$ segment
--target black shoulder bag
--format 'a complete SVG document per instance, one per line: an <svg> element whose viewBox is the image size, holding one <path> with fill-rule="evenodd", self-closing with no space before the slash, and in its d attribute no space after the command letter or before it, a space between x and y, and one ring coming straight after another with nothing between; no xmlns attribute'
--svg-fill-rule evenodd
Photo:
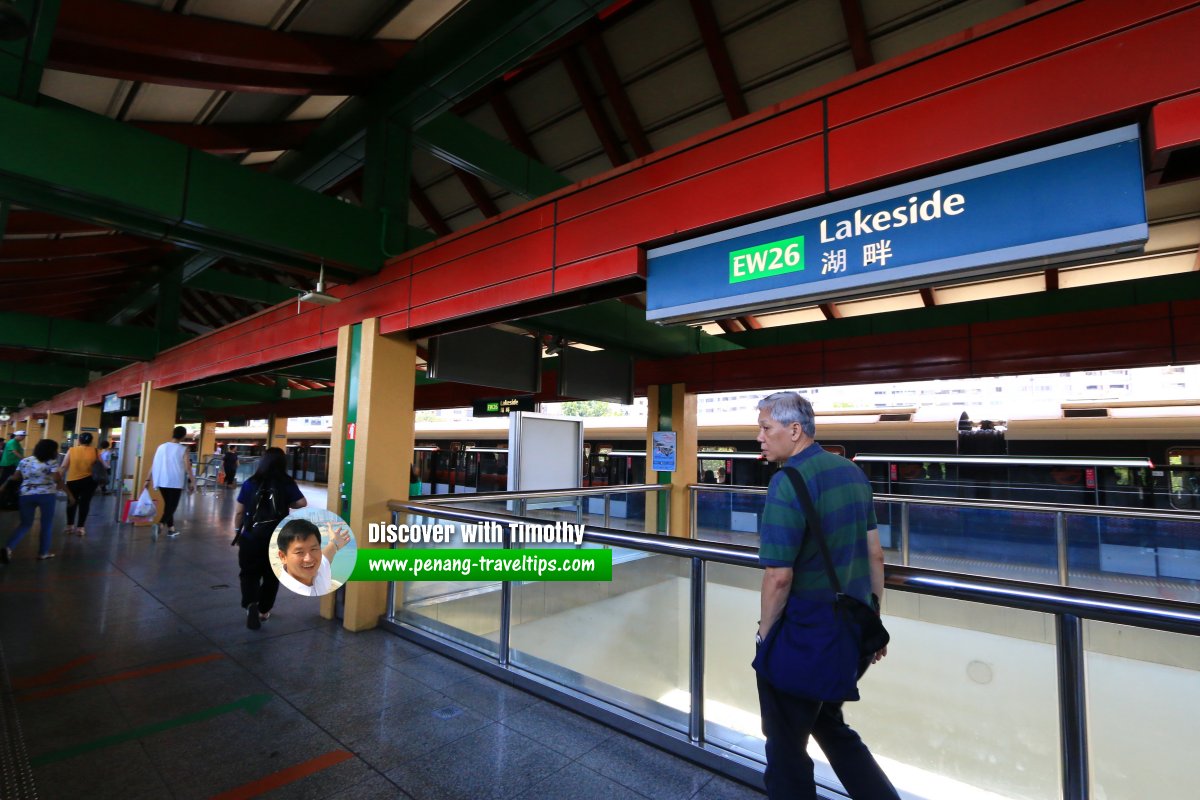
<svg viewBox="0 0 1200 800"><path fill-rule="evenodd" d="M779 691L818 701L835 702L859 699L857 684L860 662L887 645L889 636L878 615L868 606L852 596L843 593L830 556L817 513L804 481L794 468L784 468L806 515L807 528L814 535L821 551L832 593L831 600L811 600L790 595L781 618L775 623L758 649L753 665L759 675Z"/></svg>

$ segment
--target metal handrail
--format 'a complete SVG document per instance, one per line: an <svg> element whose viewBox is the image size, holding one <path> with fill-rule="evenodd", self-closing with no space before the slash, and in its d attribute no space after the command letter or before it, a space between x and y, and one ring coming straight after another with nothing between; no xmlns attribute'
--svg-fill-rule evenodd
<svg viewBox="0 0 1200 800"><path fill-rule="evenodd" d="M1200 521L1200 512L1183 510L1173 511L1101 507L1086 505L1042 503L1015 501L948 498L920 495L901 495L876 492L874 499L880 502L907 503L922 505L1037 512L1079 514L1168 521ZM687 487L689 491L720 492L742 494L750 496L766 495L766 487L750 487L715 484L691 484Z"/></svg>
<svg viewBox="0 0 1200 800"><path fill-rule="evenodd" d="M1176 512L1156 511L1078 505L1038 503L1015 501L952 499L914 495L874 494L874 500L879 501L921 505L1020 511L1075 514L1124 518L1151 519L1165 521L1193 521L1200 522L1200 512L1180 511Z"/></svg>
<svg viewBox="0 0 1200 800"><path fill-rule="evenodd" d="M491 492L479 492L429 496L438 504L448 504L469 502L484 499L509 500L544 499L563 497L602 496L615 493L631 493L667 490L671 488L669 484L643 484L639 485L594 487L583 487L571 489L541 490L520 492L501 491Z"/></svg>

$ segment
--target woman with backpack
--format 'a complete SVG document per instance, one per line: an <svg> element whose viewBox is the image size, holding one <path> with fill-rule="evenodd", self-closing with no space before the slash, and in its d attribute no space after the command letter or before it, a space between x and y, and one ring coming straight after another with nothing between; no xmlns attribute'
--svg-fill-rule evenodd
<svg viewBox="0 0 1200 800"><path fill-rule="evenodd" d="M89 432L84 432L79 435L77 444L69 449L60 468L60 474L65 482L67 489L66 527L64 531L66 535L76 534L82 537L86 536L85 523L89 513L91 500L98 484L95 478L97 463L102 470L103 463L99 462L100 454L98 449L92 445L93 435Z"/></svg>
<svg viewBox="0 0 1200 800"><path fill-rule="evenodd" d="M268 554L271 537L278 523L293 509L304 508L307 502L296 483L288 474L285 452L280 448L271 446L263 455L253 476L243 483L237 498L238 510L235 516L234 543L238 545L242 606L246 611L246 626L256 631L270 615L280 584L270 564Z"/></svg>

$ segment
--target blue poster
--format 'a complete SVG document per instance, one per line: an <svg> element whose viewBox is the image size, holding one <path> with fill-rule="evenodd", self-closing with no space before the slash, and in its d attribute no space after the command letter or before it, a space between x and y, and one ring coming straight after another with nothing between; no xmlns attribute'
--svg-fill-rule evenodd
<svg viewBox="0 0 1200 800"><path fill-rule="evenodd" d="M1056 264L1141 249L1148 236L1138 127L1130 126L651 250L647 259L647 319L672 322L709 319L865 295L990 274L1039 269Z"/></svg>
<svg viewBox="0 0 1200 800"><path fill-rule="evenodd" d="M657 471L669 472L676 470L676 454L677 434L673 432L660 432L652 432L652 470Z"/></svg>

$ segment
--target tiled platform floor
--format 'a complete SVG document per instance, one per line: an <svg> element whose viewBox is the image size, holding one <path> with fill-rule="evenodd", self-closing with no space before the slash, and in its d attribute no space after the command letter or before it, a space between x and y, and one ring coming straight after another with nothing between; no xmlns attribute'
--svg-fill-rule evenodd
<svg viewBox="0 0 1200 800"><path fill-rule="evenodd" d="M281 592L275 614L259 632L247 630L238 600L236 551L229 545L233 492L185 499L180 511L182 536L152 541L149 529L113 524L113 499L97 499L83 540L63 537L63 501L59 501L53 561L36 561L36 532L25 538L9 566L0 566L0 638L12 693L40 798L206 798L217 797L494 799L499 798L730 799L763 797L753 791L382 631L353 634L317 616L317 600ZM0 512L0 535L6 539L16 523L15 512Z"/></svg>

